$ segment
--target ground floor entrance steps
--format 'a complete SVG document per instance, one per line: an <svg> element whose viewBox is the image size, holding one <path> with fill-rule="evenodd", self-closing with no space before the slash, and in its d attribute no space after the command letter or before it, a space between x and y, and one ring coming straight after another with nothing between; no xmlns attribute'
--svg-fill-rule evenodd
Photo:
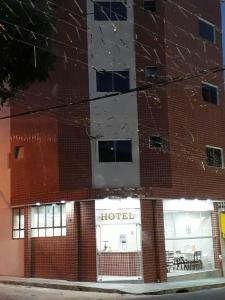
<svg viewBox="0 0 225 300"><path fill-rule="evenodd" d="M159 283L141 284L143 283L133 284L128 284L110 283L76 282L61 280L40 279L36 278L24 278L12 277L0 276L0 283L16 285L31 286L43 288L62 289L67 290L82 291L86 291L108 293L130 294L137 295L155 295L175 293L179 292L184 290L189 292L194 291L213 288L225 287L225 278L221 278L206 279L186 281Z"/></svg>

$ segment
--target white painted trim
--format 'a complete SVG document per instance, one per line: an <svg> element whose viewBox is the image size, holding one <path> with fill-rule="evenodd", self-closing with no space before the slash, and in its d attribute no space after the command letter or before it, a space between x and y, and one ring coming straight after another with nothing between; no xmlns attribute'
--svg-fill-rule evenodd
<svg viewBox="0 0 225 300"><path fill-rule="evenodd" d="M205 145L205 148L211 148L221 150L222 165L221 167L211 166L207 166L210 167L223 169L224 167L224 152L223 148L219 147L217 147L209 145Z"/></svg>
<svg viewBox="0 0 225 300"><path fill-rule="evenodd" d="M213 31L214 35L213 33L214 38L213 36L213 42L211 43L216 44L216 32L215 28L216 30L216 25L212 23L201 17L198 17L198 20L200 20L205 23L213 27ZM200 36L199 34L200 38L203 38ZM203 39L206 40L208 39ZM210 40L209 42L211 42Z"/></svg>
<svg viewBox="0 0 225 300"><path fill-rule="evenodd" d="M219 93L219 89L218 85L214 85L208 82L203 82L205 81L201 82L201 84L203 84L213 87L217 89L217 104L215 105L219 105L220 104ZM210 103L212 102L207 102ZM214 104L213 102L212 104Z"/></svg>

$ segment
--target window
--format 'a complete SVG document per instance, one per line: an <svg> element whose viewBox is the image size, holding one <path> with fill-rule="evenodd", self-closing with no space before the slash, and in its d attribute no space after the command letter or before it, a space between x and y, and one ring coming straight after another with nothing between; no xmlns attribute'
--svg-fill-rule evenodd
<svg viewBox="0 0 225 300"><path fill-rule="evenodd" d="M22 146L15 146L14 149L14 158L16 159L20 159L24 158L24 147Z"/></svg>
<svg viewBox="0 0 225 300"><path fill-rule="evenodd" d="M12 224L13 222L12 231L12 235L13 239L20 239L24 238L24 209L22 208L16 208L12 210Z"/></svg>
<svg viewBox="0 0 225 300"><path fill-rule="evenodd" d="M209 146L206 146L206 148L207 162L208 166L218 167L219 168L223 168L223 150L222 148L218 148Z"/></svg>
<svg viewBox="0 0 225 300"><path fill-rule="evenodd" d="M127 12L126 1L125 3L121 2L112 2L106 1L108 2L101 2L98 1L94 2L94 14L95 20L100 21L106 21L110 20L115 21L123 21L127 20Z"/></svg>
<svg viewBox="0 0 225 300"><path fill-rule="evenodd" d="M154 12L156 11L156 1L154 0L147 0L143 2L143 5L144 9L149 11Z"/></svg>
<svg viewBox="0 0 225 300"><path fill-rule="evenodd" d="M50 205L36 206L31 208L31 221L32 237L37 237L60 236L65 236L66 234L66 213L65 204L54 204Z"/></svg>
<svg viewBox="0 0 225 300"><path fill-rule="evenodd" d="M150 148L155 148L159 149L163 148L163 141L161 137L159 136L150 136L150 142L149 140L150 144Z"/></svg>
<svg viewBox="0 0 225 300"><path fill-rule="evenodd" d="M157 67L153 66L149 66L145 67L145 78L149 80L154 79L157 77Z"/></svg>
<svg viewBox="0 0 225 300"><path fill-rule="evenodd" d="M215 42L215 26L206 21L202 19L199 19L199 36L206 40L207 40L213 43Z"/></svg>
<svg viewBox="0 0 225 300"><path fill-rule="evenodd" d="M129 71L97 71L96 75L97 85L97 91L100 92L125 92L129 90Z"/></svg>
<svg viewBox="0 0 225 300"><path fill-rule="evenodd" d="M211 103L216 104L218 103L218 87L205 83L202 83L202 94L203 100Z"/></svg>
<svg viewBox="0 0 225 300"><path fill-rule="evenodd" d="M132 162L132 145L131 140L120 140L116 141L98 141L99 158L99 162Z"/></svg>

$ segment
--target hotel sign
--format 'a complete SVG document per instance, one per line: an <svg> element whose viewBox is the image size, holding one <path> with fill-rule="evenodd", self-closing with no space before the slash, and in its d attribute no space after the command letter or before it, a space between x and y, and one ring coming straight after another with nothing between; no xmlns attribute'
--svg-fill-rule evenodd
<svg viewBox="0 0 225 300"><path fill-rule="evenodd" d="M108 210L102 210L98 209L100 210L96 210L96 225L111 224L126 224L131 223L133 224L140 223L140 209L128 209Z"/></svg>

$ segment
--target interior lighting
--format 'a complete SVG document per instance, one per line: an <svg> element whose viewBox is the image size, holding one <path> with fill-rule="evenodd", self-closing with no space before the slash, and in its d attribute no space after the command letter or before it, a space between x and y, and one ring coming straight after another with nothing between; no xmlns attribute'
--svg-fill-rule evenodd
<svg viewBox="0 0 225 300"><path fill-rule="evenodd" d="M40 206L41 205L39 201L38 203L37 201L36 206Z"/></svg>
<svg viewBox="0 0 225 300"><path fill-rule="evenodd" d="M59 201L63 204L65 203L65 200L63 200Z"/></svg>

